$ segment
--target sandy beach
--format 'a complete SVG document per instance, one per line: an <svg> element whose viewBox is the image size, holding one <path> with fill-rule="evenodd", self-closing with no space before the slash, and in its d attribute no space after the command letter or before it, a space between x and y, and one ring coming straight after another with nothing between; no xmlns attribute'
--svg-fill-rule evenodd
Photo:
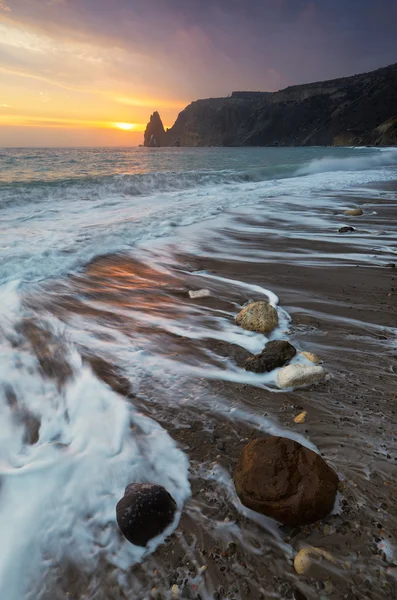
<svg viewBox="0 0 397 600"><path fill-rule="evenodd" d="M367 189L365 197L359 190L327 198L329 209L317 208L321 223L303 207L295 208L299 216L294 225L274 226L266 211L233 211L219 229L216 220L200 235L185 230L181 238L142 248L133 256L126 254L107 255L90 263L82 273L46 285L44 294L27 296L26 306L42 313L51 313L69 326L81 317L88 321L98 344L74 340L98 377L133 404L138 411L157 421L169 433L190 460L191 496L184 505L178 528L151 556L125 573L120 587L120 570L103 559L95 573L88 574L77 564L55 564L48 578L48 588L37 596L41 600L93 598L97 600L135 598L219 598L379 599L393 598L397 593L395 551L397 513L393 499L397 493L394 475L397 460L396 401L396 315L397 273L394 261L396 185L384 184ZM292 437L314 446L341 477L340 491L334 513L324 520L306 527L284 527L243 507L236 496L232 478L241 449L248 440L271 434ZM262 288L277 294L284 319L272 338L286 338L299 350L318 354L330 376L327 382L289 392L280 391L270 378L244 372L244 360L252 354L233 330L226 336L225 322L235 327L234 316L247 301L263 298ZM33 344L44 369L62 385L72 376L62 364L67 356L43 338L43 333L25 322L26 343ZM142 366L147 374L137 381L128 376L128 364L119 364L106 348L106 326L130 339L142 351ZM336 560L325 577L315 580L296 575L292 557L306 545L327 549ZM340 207L361 206L365 214L359 217L346 217ZM188 291L208 287L211 296L191 301ZM266 340L258 333L246 338L246 346L260 347ZM146 434L132 423L133 433L145 448ZM339 235L338 228L352 224L357 231ZM294 424L294 417L307 410L305 424ZM169 374L166 385L157 375L159 367Z"/></svg>

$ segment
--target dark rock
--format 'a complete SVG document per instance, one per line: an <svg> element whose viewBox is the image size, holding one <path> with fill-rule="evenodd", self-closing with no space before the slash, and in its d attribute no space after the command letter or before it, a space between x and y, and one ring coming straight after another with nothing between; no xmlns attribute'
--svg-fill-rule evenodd
<svg viewBox="0 0 397 600"><path fill-rule="evenodd" d="M118 503L116 507L116 513L117 521L120 531L130 543L139 546L146 546L151 539L161 534L173 521L176 510L176 504L173 498L164 487L155 484L141 483L135 483L127 486L124 497Z"/></svg>
<svg viewBox="0 0 397 600"><path fill-rule="evenodd" d="M355 228L350 226L343 226L345 227L341 227L338 231L340 233L347 233L354 232L355 230Z"/></svg>
<svg viewBox="0 0 397 600"><path fill-rule="evenodd" d="M244 505L253 510L273 518L285 525L303 525L312 523L327 516L333 507L338 487L338 476L318 454L290 439L279 437L271 437L253 440L244 447L240 456L234 478L237 493Z"/></svg>
<svg viewBox="0 0 397 600"><path fill-rule="evenodd" d="M275 340L267 343L264 349L261 353L250 358L245 363L245 369L252 372L259 373L269 372L276 368L284 366L288 362L296 355L296 350L288 341L280 340Z"/></svg>
<svg viewBox="0 0 397 600"><path fill-rule="evenodd" d="M144 136L144 146L149 147L160 147L164 145L165 137L165 132L164 127L162 121L158 112L154 112L151 116L150 120L146 128Z"/></svg>
<svg viewBox="0 0 397 600"><path fill-rule="evenodd" d="M307 597L297 588L295 588L293 594L293 599L296 600L307 600Z"/></svg>
<svg viewBox="0 0 397 600"><path fill-rule="evenodd" d="M165 132L157 125L160 119L157 114L155 127L149 123L145 138L145 145L151 145L151 134L159 146L295 146L330 145L341 146L364 145L388 146L397 144L397 121L395 99L397 95L397 63L372 72L339 79L293 86L273 93L239 91L226 98L210 98L193 102L179 114L174 125Z"/></svg>

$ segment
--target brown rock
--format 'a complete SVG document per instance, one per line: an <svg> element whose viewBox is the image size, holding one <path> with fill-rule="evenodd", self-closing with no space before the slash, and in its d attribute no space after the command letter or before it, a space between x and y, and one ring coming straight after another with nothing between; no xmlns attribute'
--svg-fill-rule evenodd
<svg viewBox="0 0 397 600"><path fill-rule="evenodd" d="M159 485L144 483L135 483L127 486L124 497L118 503L116 507L116 516L118 525L121 532L126 538L131 543L138 546L146 546L151 539L161 534L173 521L176 510L176 504L173 498L165 488Z"/></svg>
<svg viewBox="0 0 397 600"><path fill-rule="evenodd" d="M275 340L267 343L264 349L261 353L250 358L245 363L245 369L252 372L259 373L269 372L276 368L281 367L291 360L296 355L296 350L288 341L280 340Z"/></svg>
<svg viewBox="0 0 397 600"><path fill-rule="evenodd" d="M362 216L363 214L363 212L361 208L355 208L357 209L353 209L347 210L343 213L348 216Z"/></svg>
<svg viewBox="0 0 397 600"><path fill-rule="evenodd" d="M278 324L278 315L276 309L267 302L265 301L260 301L251 303L244 307L237 316L236 319L237 324L243 328L250 331L254 331L266 334L273 330Z"/></svg>
<svg viewBox="0 0 397 600"><path fill-rule="evenodd" d="M290 439L279 437L271 437L253 440L244 447L240 456L234 478L237 493L244 505L253 510L273 518L284 525L300 525L309 524L326 517L333 508L338 486L338 476L318 454Z"/></svg>

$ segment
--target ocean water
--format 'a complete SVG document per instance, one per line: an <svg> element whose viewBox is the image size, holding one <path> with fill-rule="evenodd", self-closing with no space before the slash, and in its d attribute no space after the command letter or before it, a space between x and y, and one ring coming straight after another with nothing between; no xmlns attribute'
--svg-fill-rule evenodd
<svg viewBox="0 0 397 600"><path fill-rule="evenodd" d="M229 286L234 305L210 314L189 305L181 280L175 277L175 266L186 269L178 254L210 256L202 240L211 240L211 257L224 260L232 257L223 235L242 216L267 215L262 235L272 237L276 232L293 239L324 239L344 243L328 222L330 211L346 208L345 194L365 193L373 183L397 180L397 149L358 148L306 148L92 149L0 149L0 516L2 539L0 546L0 599L50 598L53 567L73 559L83 571L93 574L103 558L119 572L118 586L124 587L123 573L151 553L165 537L155 538L146 552L123 542L114 524L114 506L130 481L153 481L165 485L177 501L179 512L168 533L175 528L190 493L189 458L156 419L143 411L99 380L84 358L84 351L122 366L133 388L150 405L153 392L171 406L188 393L199 399L205 412L207 400L197 392L198 379L226 380L272 387L274 375L259 377L230 365L219 366L204 345L196 356L174 352L164 336L186 338L198 344L207 339L235 344L251 352L261 351L264 339L236 328L230 321L243 293L267 296L280 313L279 335L286 336L289 318L271 289L216 277L203 271L195 275L203 287ZM33 323L50 336L49 352L56 366L59 354L71 375L65 383L45 371L26 334L26 325ZM239 258L248 261L278 260L320 265L325 257L320 251L293 256L277 249L264 255L241 243ZM263 431L287 434L314 448L301 434L284 431L268 419L234 408L234 418L256 423ZM355 245L326 256L334 261L355 261L358 249L373 258L374 238L360 236ZM34 418L39 425L35 441L26 442L26 418ZM377 238L377 247L393 255L393 240L387 233ZM221 400L210 408L226 415L232 409ZM183 301L169 302L168 289Z"/></svg>

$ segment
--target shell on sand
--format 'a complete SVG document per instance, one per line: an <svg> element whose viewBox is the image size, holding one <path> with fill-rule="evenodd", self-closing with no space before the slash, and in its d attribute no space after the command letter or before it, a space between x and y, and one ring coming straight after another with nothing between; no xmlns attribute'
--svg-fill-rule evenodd
<svg viewBox="0 0 397 600"><path fill-rule="evenodd" d="M304 351L300 353L301 355L311 362L315 364L319 364L321 361L319 357L313 353Z"/></svg>
<svg viewBox="0 0 397 600"><path fill-rule="evenodd" d="M305 575L312 574L313 569L322 559L331 563L335 564L335 559L330 553L323 549L314 547L308 547L301 550L296 556L294 560L294 567L296 572L300 575Z"/></svg>
<svg viewBox="0 0 397 600"><path fill-rule="evenodd" d="M196 299L210 296L211 295L210 290L206 289L203 289L199 290L189 291L189 295L191 299Z"/></svg>

